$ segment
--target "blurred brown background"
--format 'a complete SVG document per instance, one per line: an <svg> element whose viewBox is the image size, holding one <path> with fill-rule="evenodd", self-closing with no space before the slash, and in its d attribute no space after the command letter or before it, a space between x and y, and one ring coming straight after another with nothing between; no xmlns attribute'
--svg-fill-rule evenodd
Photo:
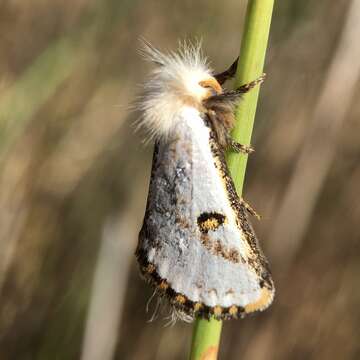
<svg viewBox="0 0 360 360"><path fill-rule="evenodd" d="M238 53L246 2L241 0L217 1L58 0L2 0L0 4L0 337L0 359L74 359L93 360L124 359L187 359L193 326L180 323L168 328L161 317L148 324L154 305L145 313L145 307L152 291L139 277L134 255L138 231L142 221L150 172L152 147L143 145L141 134L136 134L131 124L139 114L129 112L129 105L140 91L139 85L152 66L142 61L137 53L138 37L143 36L161 48L176 49L178 39L202 37L204 50L218 71L230 65ZM275 301L269 310L243 320L224 323L220 359L360 359L359 221L360 217L360 120L360 1L348 0L289 1L276 2L265 70L268 76L261 93L253 139L256 151L249 162L244 196L264 216L261 222L253 222L272 267L277 289Z"/></svg>

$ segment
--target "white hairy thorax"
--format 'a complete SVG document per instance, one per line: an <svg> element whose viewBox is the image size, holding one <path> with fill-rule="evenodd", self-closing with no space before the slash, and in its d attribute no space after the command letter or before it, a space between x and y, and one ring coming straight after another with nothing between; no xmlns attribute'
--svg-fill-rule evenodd
<svg viewBox="0 0 360 360"><path fill-rule="evenodd" d="M143 126L147 129L151 139L167 138L169 134L176 124L179 118L178 114L182 111L183 108L189 105L199 109L202 107L202 100L209 96L209 89L201 85L202 82L209 83L216 83L211 70L206 59L201 52L201 43L194 45L185 43L181 44L179 52L170 52L166 54L160 52L144 41L142 52L144 57L157 65L151 74L150 78L145 84L145 93L140 102L140 109L143 113L139 125Z"/></svg>

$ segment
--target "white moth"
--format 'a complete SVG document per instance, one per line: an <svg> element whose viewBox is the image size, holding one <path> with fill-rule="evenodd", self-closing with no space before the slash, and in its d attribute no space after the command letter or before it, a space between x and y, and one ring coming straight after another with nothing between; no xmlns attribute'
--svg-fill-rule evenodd
<svg viewBox="0 0 360 360"><path fill-rule="evenodd" d="M235 74L237 61L225 72L214 75L201 53L200 45L181 44L179 52L164 54L145 42L143 50L143 55L157 65L146 85L146 92L141 104L143 112L141 123L149 129L150 136L155 139L155 146L147 207L136 253L143 276L155 287L156 291L167 298L180 318L208 317L213 316L219 319L238 318L258 310L263 310L270 305L274 296L274 287L267 261L260 248L246 214L247 210L254 213L250 206L237 196L225 162L224 153L226 149L250 153L252 149L233 141L229 134L234 122L234 107L241 95L263 81L262 77L233 91L225 91L221 85Z"/></svg>

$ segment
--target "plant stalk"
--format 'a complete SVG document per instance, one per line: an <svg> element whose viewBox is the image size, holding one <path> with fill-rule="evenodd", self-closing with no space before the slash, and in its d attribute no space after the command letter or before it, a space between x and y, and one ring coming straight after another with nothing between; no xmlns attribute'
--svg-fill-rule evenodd
<svg viewBox="0 0 360 360"><path fill-rule="evenodd" d="M262 75L271 22L274 0L248 0L244 29L239 59L236 76L236 87L249 82L257 78ZM216 360L218 352L221 334L222 322L214 319L207 320L197 318L195 322L192 341L190 360ZM236 109L236 124L232 133L233 139L242 144L250 144L259 93L259 85L243 96L240 106ZM244 183L247 160L247 155L232 152L228 154L227 159L228 166L234 182L238 195L241 196Z"/></svg>

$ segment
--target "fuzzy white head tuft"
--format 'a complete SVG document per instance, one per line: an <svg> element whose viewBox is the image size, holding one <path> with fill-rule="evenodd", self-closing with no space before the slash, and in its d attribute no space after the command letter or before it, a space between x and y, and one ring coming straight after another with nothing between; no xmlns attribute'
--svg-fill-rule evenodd
<svg viewBox="0 0 360 360"><path fill-rule="evenodd" d="M209 96L209 87L200 84L203 83L216 82L212 75L212 71L208 65L206 57L202 55L200 42L193 44L184 42L180 44L178 52L173 52L163 53L144 40L141 52L145 59L149 60L157 65L153 71L150 78L145 84L145 93L140 103L140 108L143 112L142 118L138 121L140 126L144 126L148 129L151 139L167 138L169 134L179 118L178 113L186 106L190 106L201 110L203 100Z"/></svg>

